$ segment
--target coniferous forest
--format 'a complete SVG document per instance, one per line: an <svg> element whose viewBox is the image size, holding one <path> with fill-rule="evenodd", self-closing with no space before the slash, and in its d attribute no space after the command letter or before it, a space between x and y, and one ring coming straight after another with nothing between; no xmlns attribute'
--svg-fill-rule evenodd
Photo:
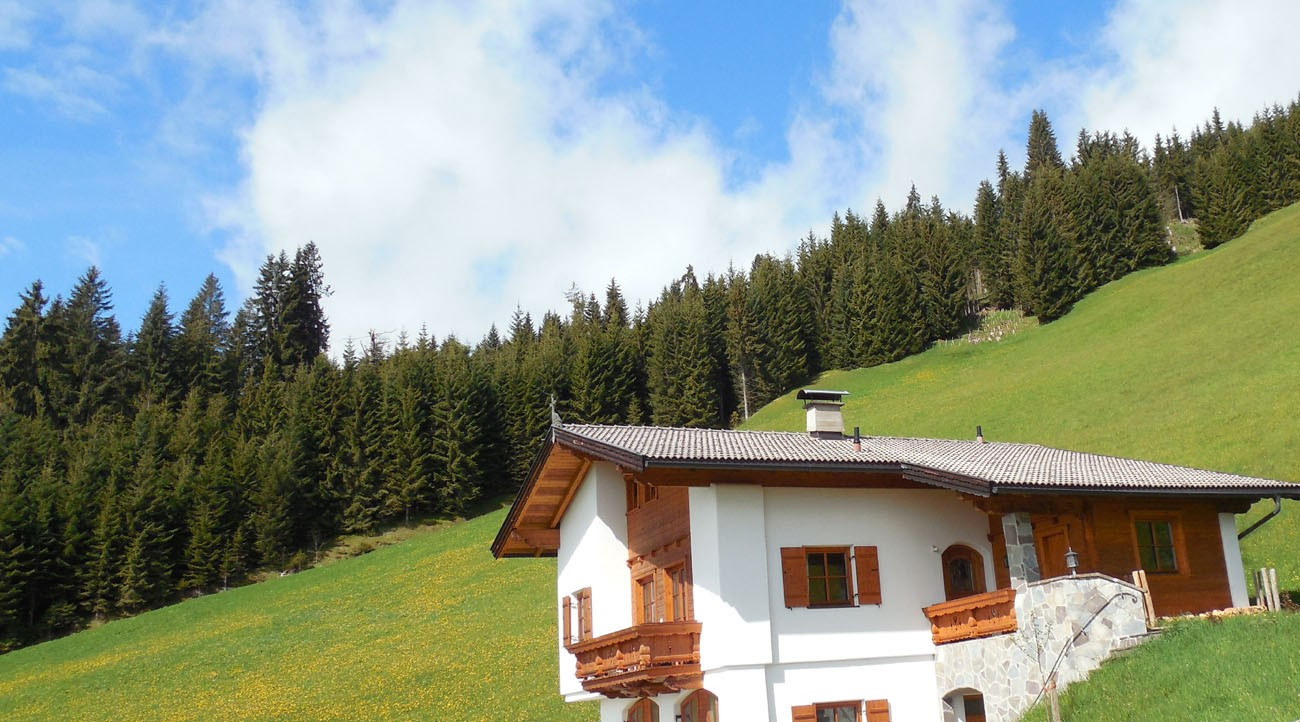
<svg viewBox="0 0 1300 722"><path fill-rule="evenodd" d="M911 192L901 210L835 214L828 239L809 234L789 256L758 255L749 267L699 279L689 268L645 308L630 309L614 280L600 293L569 292L565 313L515 313L503 335L495 326L472 347L453 337L418 336L343 348L330 359L324 262L313 244L266 260L251 296L233 313L213 275L177 315L161 287L134 333L123 334L106 280L92 267L64 297L35 282L20 296L0 338L0 652L76 629L90 619L125 615L246 580L254 570L302 568L337 536L422 517L455 515L519 487L555 410L565 421L726 427L823 370L888 363L960 334L979 309L1015 308L1046 322L1061 316L1085 293L1132 271L1171 260L1167 224L1196 218L1202 243L1209 248L1240 234L1254 218L1300 199L1300 101L1259 113L1249 126L1222 122L1218 113L1184 139L1174 132L1147 149L1129 134L1081 133L1067 163L1046 114L1035 112L1028 129L1025 167L1014 171L1000 154L994 180L980 184L970 218Z"/></svg>

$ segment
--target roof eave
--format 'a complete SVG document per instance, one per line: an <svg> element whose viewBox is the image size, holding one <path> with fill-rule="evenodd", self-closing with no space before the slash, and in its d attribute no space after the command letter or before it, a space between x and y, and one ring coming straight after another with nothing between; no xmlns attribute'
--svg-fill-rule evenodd
<svg viewBox="0 0 1300 722"><path fill-rule="evenodd" d="M508 556L513 557L522 556L515 554L507 555L502 553L511 532L514 528L521 512L525 501L536 484L542 466L551 449L555 443L555 431L553 427L546 437L531 463L527 479L518 492L505 519L494 540L491 549L493 556L498 559Z"/></svg>
<svg viewBox="0 0 1300 722"><path fill-rule="evenodd" d="M992 494L1053 494L1151 496L1195 496L1221 498L1250 498L1261 499L1276 496L1295 500L1300 498L1300 485L1288 484L1284 486L1232 487L1228 486L1210 487L1181 486L1177 487L1150 487L1128 486L1114 487L1011 484L1000 484L994 483Z"/></svg>

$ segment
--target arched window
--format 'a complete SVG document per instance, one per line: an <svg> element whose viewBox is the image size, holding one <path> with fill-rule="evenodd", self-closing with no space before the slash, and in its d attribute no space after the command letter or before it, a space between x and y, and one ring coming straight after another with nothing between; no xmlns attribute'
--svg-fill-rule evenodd
<svg viewBox="0 0 1300 722"><path fill-rule="evenodd" d="M704 689L699 689L687 696L682 702L680 708L681 712L680 717L680 722L718 722L718 700L716 696Z"/></svg>
<svg viewBox="0 0 1300 722"><path fill-rule="evenodd" d="M659 722L659 714L658 705L649 698L640 698L628 708L625 718L626 722Z"/></svg>
<svg viewBox="0 0 1300 722"><path fill-rule="evenodd" d="M951 600L986 592L983 557L976 551L968 546L957 544L949 547L942 554L943 573L946 599Z"/></svg>

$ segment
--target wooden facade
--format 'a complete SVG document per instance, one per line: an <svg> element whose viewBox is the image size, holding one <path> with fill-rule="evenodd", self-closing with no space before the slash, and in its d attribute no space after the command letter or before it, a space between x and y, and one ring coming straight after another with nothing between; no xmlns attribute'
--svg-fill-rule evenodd
<svg viewBox="0 0 1300 722"><path fill-rule="evenodd" d="M656 695L700 687L702 678L700 667L700 625L697 621L643 624L565 646L576 658L576 674L585 690L614 698L631 698Z"/></svg>
<svg viewBox="0 0 1300 722"><path fill-rule="evenodd" d="M1069 548L1079 555L1078 573L1096 572L1127 580L1134 570L1142 568L1135 528L1138 521L1149 520L1169 523L1176 562L1176 570L1146 569L1156 614L1163 616L1201 612L1231 606L1231 597L1218 517L1220 512L1243 512L1242 502L1205 500L1193 498L1096 496L1048 497L1001 498L995 504L986 499L975 502L990 512L990 540L993 544L995 580L999 589L1010 585L1000 514L1021 511L1029 512L1041 575L1044 579L1069 574L1064 555Z"/></svg>
<svg viewBox="0 0 1300 722"><path fill-rule="evenodd" d="M922 610L931 623L933 643L939 644L998 635L1017 631L1017 622L1014 605L1016 594L1015 589L1007 588L979 594L971 595L927 607Z"/></svg>

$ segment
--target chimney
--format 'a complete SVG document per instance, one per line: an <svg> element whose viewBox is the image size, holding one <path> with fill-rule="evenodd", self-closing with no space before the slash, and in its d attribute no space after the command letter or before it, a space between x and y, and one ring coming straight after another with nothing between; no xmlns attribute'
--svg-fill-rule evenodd
<svg viewBox="0 0 1300 722"><path fill-rule="evenodd" d="M977 425L976 430L976 441L979 443L986 443L982 432L982 425Z"/></svg>
<svg viewBox="0 0 1300 722"><path fill-rule="evenodd" d="M811 436L821 439L844 439L844 425L842 412L843 398L850 392L844 391L804 389L798 392L797 397L805 403L807 430Z"/></svg>

